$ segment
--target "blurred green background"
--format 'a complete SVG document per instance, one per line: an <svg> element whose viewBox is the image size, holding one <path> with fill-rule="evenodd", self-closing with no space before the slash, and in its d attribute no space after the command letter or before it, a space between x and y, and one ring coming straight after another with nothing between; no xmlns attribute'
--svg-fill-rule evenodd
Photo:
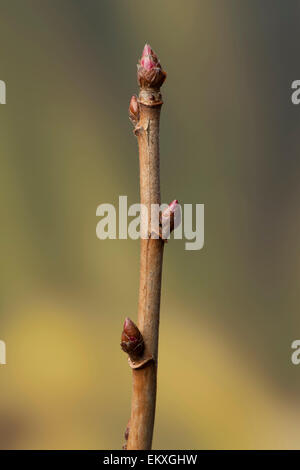
<svg viewBox="0 0 300 470"><path fill-rule="evenodd" d="M291 364L291 342L300 337L299 186L300 164L298 146L300 107L291 105L291 82L300 78L299 45L300 1L295 1L139 0L0 0L0 78L7 84L7 104L0 106L0 208L1 212L0 339L7 343L7 365L0 367L0 447L14 449L120 449L130 410L131 374L119 345L124 316L137 317L139 242L130 240L99 241L96 237L96 207L103 202L118 203L118 195L128 195L128 204L137 202L139 195L137 146L127 114L130 96L137 91L136 64L146 40L158 54L169 77L163 87L164 103L161 122L161 178L163 203L178 197L181 203L205 203L205 248L200 251L184 251L184 241L171 241L167 246L164 262L161 314L159 384L154 449L180 449L299 448L300 414L300 368Z"/></svg>

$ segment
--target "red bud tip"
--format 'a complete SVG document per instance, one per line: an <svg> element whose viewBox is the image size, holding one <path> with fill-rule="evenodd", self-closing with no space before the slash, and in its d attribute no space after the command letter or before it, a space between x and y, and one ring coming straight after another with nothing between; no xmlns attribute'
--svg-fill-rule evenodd
<svg viewBox="0 0 300 470"><path fill-rule="evenodd" d="M141 66L145 68L146 70L150 70L156 66L160 66L158 59L156 55L153 51L150 46L146 44L144 48L140 62Z"/></svg>
<svg viewBox="0 0 300 470"><path fill-rule="evenodd" d="M143 58L146 56L152 55L154 54L152 49L150 45L149 44L145 44L142 55L142 59Z"/></svg>
<svg viewBox="0 0 300 470"><path fill-rule="evenodd" d="M154 67L157 66L161 68L157 55L155 54L150 45L146 44L144 47L142 55L140 62L141 66L145 68L146 70L150 70Z"/></svg>
<svg viewBox="0 0 300 470"><path fill-rule="evenodd" d="M174 200L169 204L169 208L171 212L175 212L176 208L178 204L178 200Z"/></svg>
<svg viewBox="0 0 300 470"><path fill-rule="evenodd" d="M160 219L160 235L163 240L169 238L171 232L180 224L181 220L181 214L180 207L177 200L173 200L168 206L162 213Z"/></svg>
<svg viewBox="0 0 300 470"><path fill-rule="evenodd" d="M130 323L132 323L129 317L126 317L124 323L123 327L124 331L130 328Z"/></svg>
<svg viewBox="0 0 300 470"><path fill-rule="evenodd" d="M171 215L172 216L173 216L178 207L178 200L173 200L168 206L162 213L162 219L169 219Z"/></svg>

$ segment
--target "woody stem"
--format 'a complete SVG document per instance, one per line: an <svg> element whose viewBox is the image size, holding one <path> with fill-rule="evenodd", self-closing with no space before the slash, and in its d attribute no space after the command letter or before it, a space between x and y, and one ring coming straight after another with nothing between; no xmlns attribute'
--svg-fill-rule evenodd
<svg viewBox="0 0 300 470"><path fill-rule="evenodd" d="M133 384L131 408L130 429L127 448L136 450L151 449L155 414L158 352L159 322L161 286L162 267L164 242L160 239L141 239L140 252L140 274L138 320L138 326L144 338L145 348L144 356L153 357L141 368L133 369ZM135 132L137 136L139 148L140 174L140 195L141 203L147 207L147 214L143 215L149 219L144 226L151 227L151 204L160 204L159 138L159 125L161 102L150 105L139 102L140 119ZM142 220L142 226L146 222Z"/></svg>

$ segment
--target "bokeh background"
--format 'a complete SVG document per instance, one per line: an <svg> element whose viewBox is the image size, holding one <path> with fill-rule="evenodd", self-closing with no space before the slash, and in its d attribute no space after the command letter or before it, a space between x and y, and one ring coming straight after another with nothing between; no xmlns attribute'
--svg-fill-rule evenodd
<svg viewBox="0 0 300 470"><path fill-rule="evenodd" d="M96 237L96 207L104 202L117 204L119 195L128 195L129 205L139 200L137 146L127 114L129 97L137 91L136 64L146 40L153 46L169 76L163 88L164 103L161 122L161 178L163 203L178 197L181 203L205 203L205 248L200 251L184 251L184 241L173 241L167 245L164 263L161 315L159 381L156 425L153 446L158 449L203 449L300 448L300 368L291 364L291 342L300 337L299 186L299 140L300 108L291 104L291 82L300 78L299 45L300 1L184 0L62 0L0 0L0 78L7 84L7 104L0 106L0 209L1 213L0 262L0 338L7 343L7 365L0 367L0 448L8 449L120 449L130 410L131 376L125 356L119 346L123 317L137 315L139 242L130 240L99 241Z"/></svg>

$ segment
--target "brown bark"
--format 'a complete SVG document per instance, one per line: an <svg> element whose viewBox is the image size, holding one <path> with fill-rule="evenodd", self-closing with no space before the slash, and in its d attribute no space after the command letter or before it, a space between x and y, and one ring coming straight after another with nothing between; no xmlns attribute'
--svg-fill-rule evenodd
<svg viewBox="0 0 300 470"><path fill-rule="evenodd" d="M160 238L151 238L151 205L160 203L159 127L160 115L162 103L159 89L166 77L156 56L149 46L145 46L142 58L138 67L138 79L141 87L139 98L133 97L130 104L130 116L135 125L135 134L138 140L140 171L140 202L147 207L147 215L141 214L141 231L146 227L148 238L140 240L140 276L138 314L138 327L144 339L144 352L141 358L133 362L129 359L133 374L131 412L127 446L127 450L151 450L155 414L157 379L158 349L160 302L164 241Z"/></svg>
<svg viewBox="0 0 300 470"><path fill-rule="evenodd" d="M163 254L164 242L160 239L141 239L140 254L140 277L138 319L138 326L144 338L145 350L144 356L153 358L141 368L133 369L133 384L131 408L130 428L127 449L151 449L155 413L157 374L158 344L161 283ZM139 147L140 169L140 201L148 208L148 230L150 233L151 221L151 204L160 204L159 144L159 121L161 104L149 106L140 103L140 120L136 131Z"/></svg>

